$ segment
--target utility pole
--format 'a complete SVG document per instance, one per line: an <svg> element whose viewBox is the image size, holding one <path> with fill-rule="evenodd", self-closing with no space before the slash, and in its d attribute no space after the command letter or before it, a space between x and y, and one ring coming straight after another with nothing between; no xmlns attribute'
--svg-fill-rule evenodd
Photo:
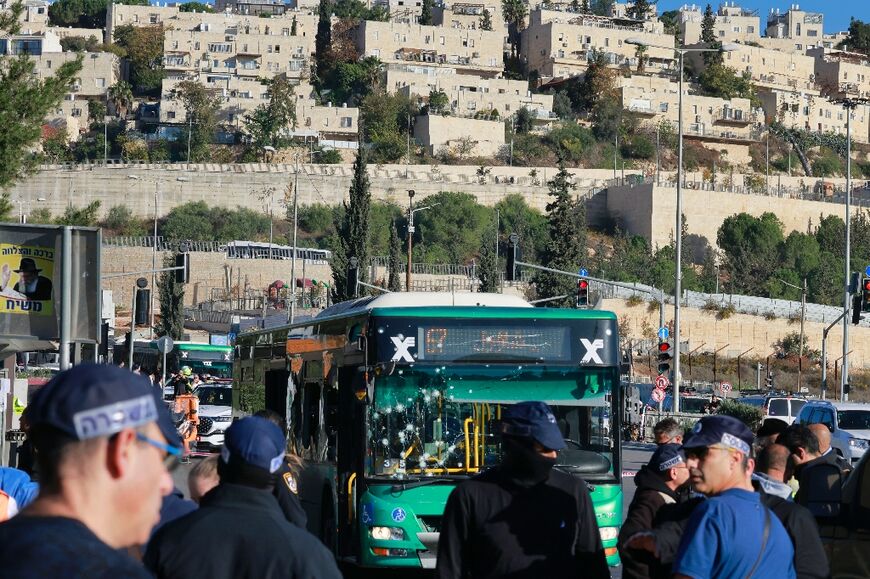
<svg viewBox="0 0 870 579"><path fill-rule="evenodd" d="M825 400L827 391L827 338L830 331L845 315L841 313L839 317L835 320L823 330L821 358L821 391L822 399Z"/></svg>
<svg viewBox="0 0 870 579"><path fill-rule="evenodd" d="M409 202L408 214L407 237L407 257L406 280L406 292L411 292L412 272L412 238L415 231L413 223L413 198L415 194L414 190L408 190Z"/></svg>
<svg viewBox="0 0 870 579"><path fill-rule="evenodd" d="M295 168L293 192L293 241L291 269L291 290L290 321L291 325L295 320L296 298L296 280L295 276L297 251L298 225L298 185L299 163L299 154L295 154Z"/></svg>
<svg viewBox="0 0 870 579"><path fill-rule="evenodd" d="M191 146L192 124L192 115L188 111L189 128L188 132L187 153L187 163L190 164L191 154Z"/></svg>
<svg viewBox="0 0 870 579"><path fill-rule="evenodd" d="M152 270L156 272L157 240L158 210L159 188L159 181L155 181L154 212L153 234L152 255ZM156 273L152 273L152 278L151 282L152 290L150 294L150 317L149 340L154 338L153 330L154 326L154 290L156 287Z"/></svg>

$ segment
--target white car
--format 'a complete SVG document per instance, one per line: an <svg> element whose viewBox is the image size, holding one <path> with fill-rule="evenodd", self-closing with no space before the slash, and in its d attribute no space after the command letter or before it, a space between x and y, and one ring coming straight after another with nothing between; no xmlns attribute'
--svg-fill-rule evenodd
<svg viewBox="0 0 870 579"><path fill-rule="evenodd" d="M198 386L195 392L199 399L199 421L197 443L197 450L203 451L218 451L223 444L225 431L232 422L232 388L230 383L206 383Z"/></svg>
<svg viewBox="0 0 870 579"><path fill-rule="evenodd" d="M831 445L834 451L853 463L857 463L870 447L870 405L858 403L840 402L815 400L806 402L797 418L797 422L804 425L819 423L826 425L831 432Z"/></svg>

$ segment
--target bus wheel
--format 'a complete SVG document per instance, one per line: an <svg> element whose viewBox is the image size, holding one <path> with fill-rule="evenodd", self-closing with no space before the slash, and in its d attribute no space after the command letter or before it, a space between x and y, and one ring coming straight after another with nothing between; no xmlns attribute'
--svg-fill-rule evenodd
<svg viewBox="0 0 870 579"><path fill-rule="evenodd" d="M336 528L336 520L332 494L328 488L324 488L321 504L321 528L320 537L325 546L332 551L335 551Z"/></svg>

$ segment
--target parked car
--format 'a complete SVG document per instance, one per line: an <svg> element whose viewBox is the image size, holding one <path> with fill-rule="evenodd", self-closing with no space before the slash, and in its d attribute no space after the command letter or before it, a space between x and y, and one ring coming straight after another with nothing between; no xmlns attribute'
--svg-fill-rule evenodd
<svg viewBox="0 0 870 579"><path fill-rule="evenodd" d="M231 383L212 382L201 384L194 390L199 399L199 420L197 446L197 451L218 451L223 444L225 431L230 425L232 421L232 390Z"/></svg>
<svg viewBox="0 0 870 579"><path fill-rule="evenodd" d="M870 405L861 403L835 402L824 400L813 400L804 405L797 419L798 423L806 425L820 423L826 425L831 432L831 445L835 452L854 463L860 459L870 447Z"/></svg>
<svg viewBox="0 0 870 579"><path fill-rule="evenodd" d="M763 414L762 423L771 420L780 420L788 425L792 424L808 400L800 396L786 395L771 395L756 395L744 396L738 399L738 402L755 406L762 408Z"/></svg>

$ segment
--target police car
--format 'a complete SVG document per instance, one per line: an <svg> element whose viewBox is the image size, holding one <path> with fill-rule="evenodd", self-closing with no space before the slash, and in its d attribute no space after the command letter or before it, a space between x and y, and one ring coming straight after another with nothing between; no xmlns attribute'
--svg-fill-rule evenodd
<svg viewBox="0 0 870 579"><path fill-rule="evenodd" d="M194 392L199 399L198 413L199 417L197 444L197 451L218 451L223 444L225 431L230 425L232 421L232 388L230 382L210 382L199 385Z"/></svg>

